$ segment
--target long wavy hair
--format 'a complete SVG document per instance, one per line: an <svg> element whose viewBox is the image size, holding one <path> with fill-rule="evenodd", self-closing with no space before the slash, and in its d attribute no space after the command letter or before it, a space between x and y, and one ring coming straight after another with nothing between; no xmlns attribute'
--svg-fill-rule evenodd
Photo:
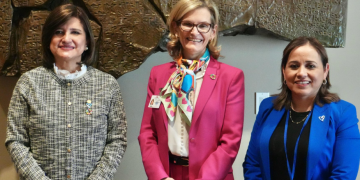
<svg viewBox="0 0 360 180"><path fill-rule="evenodd" d="M181 21L184 16L188 13L197 9L205 7L210 11L211 17L211 22L212 28L219 23L219 13L217 7L213 1L209 0L180 0L173 8L169 16L167 23L170 31L169 36L170 40L167 44L167 48L170 55L174 59L178 59L182 54L182 46L179 39L176 35L176 28L179 28L179 24L177 22ZM207 46L212 57L216 59L220 56L221 47L217 45L218 34L211 40L209 42ZM176 26L172 25L173 21Z"/></svg>
<svg viewBox="0 0 360 180"><path fill-rule="evenodd" d="M328 57L325 49L322 45L316 38L310 37L298 37L290 42L283 51L283 55L281 65L281 79L282 85L280 89L282 91L278 94L272 95L278 97L274 101L274 108L278 110L282 109L284 106L286 109L290 109L291 103L291 91L288 87L284 82L284 76L282 72L285 68L288 61L289 56L292 51L297 48L308 44L312 46L317 52L320 55L322 64L325 71L326 65L328 62ZM323 106L324 103L336 102L340 100L339 96L337 94L328 92L331 86L329 75L330 73L329 71L326 78L327 82L326 85L322 84L319 90L315 99L315 103L320 106Z"/></svg>

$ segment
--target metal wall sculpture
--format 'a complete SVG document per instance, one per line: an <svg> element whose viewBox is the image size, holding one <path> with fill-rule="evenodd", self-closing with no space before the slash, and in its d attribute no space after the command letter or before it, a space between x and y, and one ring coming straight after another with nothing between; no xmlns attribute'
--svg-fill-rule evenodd
<svg viewBox="0 0 360 180"><path fill-rule="evenodd" d="M61 0L1 0L0 5L0 56L0 74L7 76L17 76L42 64L41 46L40 41L42 26L51 9L65 3L72 3L81 7L88 13L97 43L96 48L97 68L111 74L117 78L130 71L137 69L151 53L161 50L166 51L166 40L167 28L165 23L171 9L179 0ZM345 37L347 0L299 0L295 1L291 0L214 0L219 8L221 18L219 26L220 35L253 34L257 28L265 29L281 38L289 40L299 36L308 36L317 37L326 47L345 47Z"/></svg>

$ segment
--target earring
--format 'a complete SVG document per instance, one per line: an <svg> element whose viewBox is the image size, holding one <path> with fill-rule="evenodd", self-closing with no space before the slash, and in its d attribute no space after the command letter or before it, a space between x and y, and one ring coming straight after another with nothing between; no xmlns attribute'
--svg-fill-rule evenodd
<svg viewBox="0 0 360 180"><path fill-rule="evenodd" d="M285 79L283 83L286 85L286 81Z"/></svg>
<svg viewBox="0 0 360 180"><path fill-rule="evenodd" d="M322 83L324 85L328 84L327 83L327 80L325 78Z"/></svg>

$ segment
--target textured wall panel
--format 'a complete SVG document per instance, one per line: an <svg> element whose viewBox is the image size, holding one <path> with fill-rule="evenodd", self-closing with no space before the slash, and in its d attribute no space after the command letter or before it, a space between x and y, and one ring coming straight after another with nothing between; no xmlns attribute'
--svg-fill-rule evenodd
<svg viewBox="0 0 360 180"><path fill-rule="evenodd" d="M15 7L31 7L43 5L47 0L12 0L13 3Z"/></svg>
<svg viewBox="0 0 360 180"><path fill-rule="evenodd" d="M0 21L1 25L0 44L0 74L10 76L19 75L41 64L40 39L41 29L49 10L66 2L71 2L83 8L90 17L96 42L96 57L98 63L94 66L118 78L123 74L138 68L154 50L166 50L167 30L165 22L172 8L179 0L48 0L13 0L13 8L9 0L0 1ZM268 30L284 39L292 39L299 36L308 36L317 37L326 47L344 47L346 22L347 0L265 0L214 0L219 7L220 17L219 31L220 35L253 34L259 28Z"/></svg>
<svg viewBox="0 0 360 180"><path fill-rule="evenodd" d="M236 26L243 25L247 25L251 26L254 25L255 11L255 0L214 0L218 7L220 15L220 20L219 29L220 31L228 29ZM163 15L166 19L168 18L172 8L179 0L150 0L156 5L158 9L160 9Z"/></svg>
<svg viewBox="0 0 360 180"><path fill-rule="evenodd" d="M90 12L101 23L102 31L102 36L100 40L98 68L103 71L108 72L117 77L125 73L138 68L150 54L150 53L157 45L161 38L166 33L166 26L162 19L151 4L147 1L137 0L124 0L120 1L112 0L104 0L100 1L96 0L89 0L84 1Z"/></svg>
<svg viewBox="0 0 360 180"><path fill-rule="evenodd" d="M257 0L257 9L256 24L258 28L264 28L273 32L281 36L289 39L293 39L300 36L310 36L315 37L328 47L344 47L345 43L346 14L347 6L347 1L345 0L300 0L295 1L291 0Z"/></svg>
<svg viewBox="0 0 360 180"><path fill-rule="evenodd" d="M134 0L121 1L113 0L105 0L101 1L93 0L86 0L82 1L73 1L74 4L83 8L88 14L91 20L91 24L97 44L96 51L96 57L98 60L95 66L101 70L109 73L117 78L123 74L138 68L156 47L161 38L166 32L166 26L161 17L154 8L148 1ZM15 45L13 49L14 56L7 60L7 66L3 68L1 73L10 76L19 75L29 70L42 64L41 45L41 34L42 26L49 13L47 10L32 10L26 13L32 6L39 6L45 9L50 8L44 6L49 6L60 5L63 1L50 1L46 4L42 1L26 1L14 0L14 4L20 8L18 11L19 15L13 14L18 18L17 25L11 28L16 34L10 41ZM8 13L10 17L8 29L10 31L12 12ZM6 53L1 60L1 68L5 62ZM9 45L4 45L7 49L3 52L8 52ZM9 38L2 41L8 44ZM3 27L7 24L3 23ZM7 35L3 37L11 37ZM8 7L5 9L12 9ZM11 7L10 3L7 4Z"/></svg>
<svg viewBox="0 0 360 180"><path fill-rule="evenodd" d="M0 70L1 70L6 60L9 56L10 44L11 29L12 23L12 17L13 11L10 0L4 0L0 1Z"/></svg>
<svg viewBox="0 0 360 180"><path fill-rule="evenodd" d="M17 46L19 57L20 72L21 74L25 72L41 65L42 64L41 43L41 33L42 27L50 11L31 11L29 17L25 19L20 23L20 27L18 30L19 36L19 40Z"/></svg>
<svg viewBox="0 0 360 180"><path fill-rule="evenodd" d="M246 30L250 27L262 28L270 31L286 39L292 39L301 36L310 36L318 38L326 47L344 47L345 43L345 37L347 0L260 0L214 0L219 9L220 16L221 16L219 25L220 35L235 35L241 33L250 33ZM154 5L162 11L165 18L167 18L172 8L178 0L152 0Z"/></svg>

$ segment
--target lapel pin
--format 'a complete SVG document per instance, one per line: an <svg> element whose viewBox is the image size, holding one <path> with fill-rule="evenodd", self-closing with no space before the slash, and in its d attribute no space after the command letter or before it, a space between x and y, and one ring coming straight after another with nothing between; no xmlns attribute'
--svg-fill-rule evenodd
<svg viewBox="0 0 360 180"><path fill-rule="evenodd" d="M320 121L324 121L325 117L325 115L321 115L323 116L319 116Z"/></svg>
<svg viewBox="0 0 360 180"><path fill-rule="evenodd" d="M213 81L214 80L216 79L216 75L215 74L211 74L210 77Z"/></svg>
<svg viewBox="0 0 360 180"><path fill-rule="evenodd" d="M92 113L91 107L92 105L91 100L87 100L86 104L87 108L86 113L87 115L91 115Z"/></svg>

